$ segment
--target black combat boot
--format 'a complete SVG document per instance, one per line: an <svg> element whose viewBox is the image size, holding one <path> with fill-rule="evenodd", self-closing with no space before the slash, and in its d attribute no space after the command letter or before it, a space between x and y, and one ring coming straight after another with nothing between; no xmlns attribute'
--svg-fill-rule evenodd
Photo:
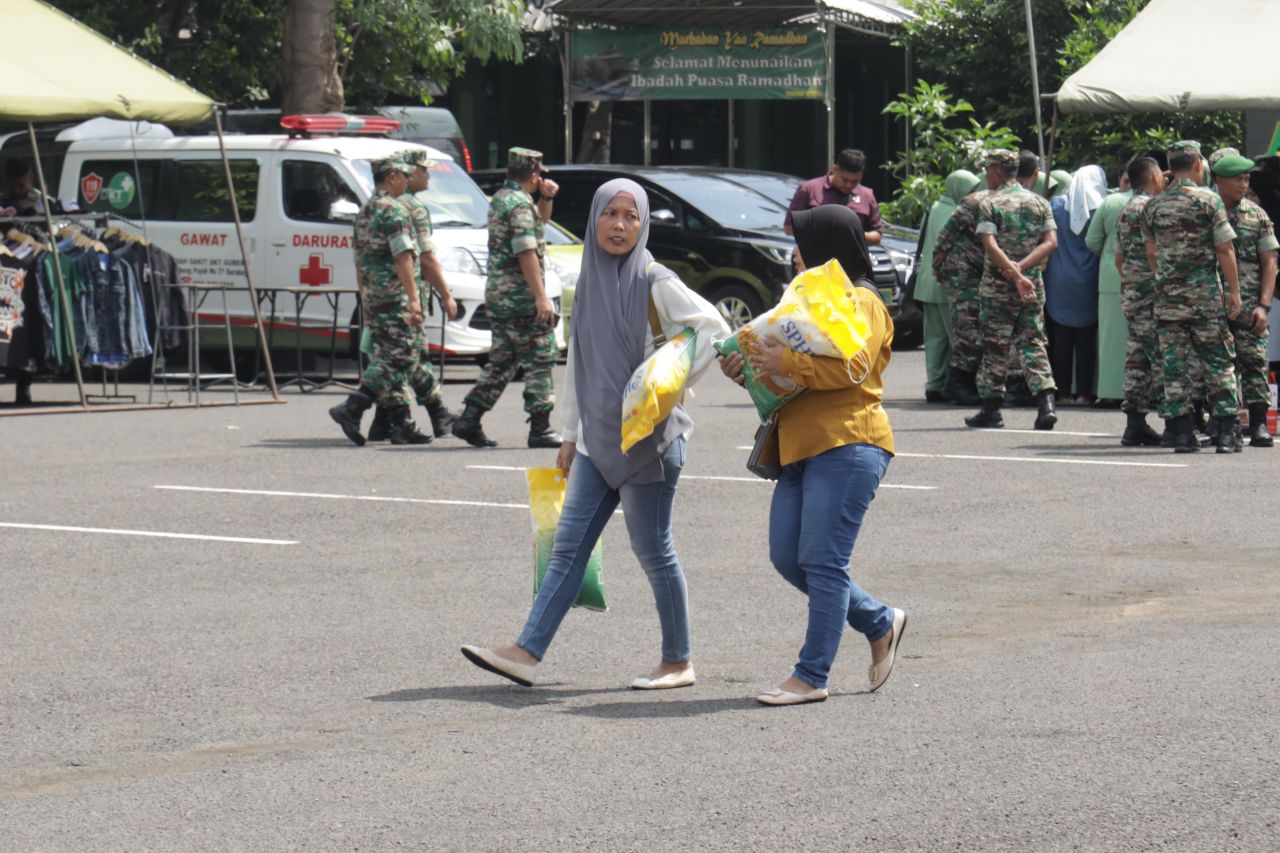
<svg viewBox="0 0 1280 853"><path fill-rule="evenodd" d="M550 427L550 411L544 412L531 413L528 419L530 426L528 437L528 448L539 448L558 449L562 443L562 438Z"/></svg>
<svg viewBox="0 0 1280 853"><path fill-rule="evenodd" d="M1006 406L1017 408L1026 408L1036 406L1038 401L1036 397L1032 395L1027 384L1024 376L1019 375L1008 378L1005 399Z"/></svg>
<svg viewBox="0 0 1280 853"><path fill-rule="evenodd" d="M1253 447L1268 448L1273 446L1273 439L1267 428L1268 403L1249 405L1249 445Z"/></svg>
<svg viewBox="0 0 1280 853"><path fill-rule="evenodd" d="M945 387L942 394L956 404L968 406L979 405L981 401L976 391L976 374L972 371L967 371L950 367Z"/></svg>
<svg viewBox="0 0 1280 853"><path fill-rule="evenodd" d="M1003 401L999 398L982 400L982 407L980 412L973 416L965 419L966 426L976 428L1002 428L1004 424L1000 409Z"/></svg>
<svg viewBox="0 0 1280 853"><path fill-rule="evenodd" d="M1161 436L1160 446L1163 448L1172 449L1176 446L1177 431L1174 424L1175 419L1165 419L1165 428Z"/></svg>
<svg viewBox="0 0 1280 853"><path fill-rule="evenodd" d="M409 407L406 405L390 410L388 415L390 443L394 445L423 445L432 442L432 437L420 432L410 415Z"/></svg>
<svg viewBox="0 0 1280 853"><path fill-rule="evenodd" d="M370 442L379 442L388 440L391 434L390 427L389 411L386 407L379 405L375 407L375 413L366 439Z"/></svg>
<svg viewBox="0 0 1280 853"><path fill-rule="evenodd" d="M945 392L931 389L925 389L925 399L927 403L935 404L950 403L952 398L946 396Z"/></svg>
<svg viewBox="0 0 1280 853"><path fill-rule="evenodd" d="M348 396L344 402L329 409L330 416L340 426L347 437L358 446L365 446L366 440L360 431L360 424L363 413L374 404L374 397L371 391L362 384L359 389Z"/></svg>
<svg viewBox="0 0 1280 853"><path fill-rule="evenodd" d="M1126 447L1145 446L1150 447L1161 446L1162 438L1147 424L1145 413L1133 411L1126 412L1127 420L1127 425L1121 440L1121 444Z"/></svg>
<svg viewBox="0 0 1280 853"><path fill-rule="evenodd" d="M1037 430L1052 430L1057 422L1054 390L1045 390L1036 395L1038 407L1038 413L1033 427Z"/></svg>
<svg viewBox="0 0 1280 853"><path fill-rule="evenodd" d="M461 416L456 419L450 428L453 436L461 439L476 447L492 447L497 446L497 442L490 439L484 434L480 421L485 412L473 403L467 403Z"/></svg>
<svg viewBox="0 0 1280 853"><path fill-rule="evenodd" d="M1238 428L1236 416L1214 416L1213 421L1213 438L1217 454L1228 454L1236 452L1236 446L1235 433Z"/></svg>
<svg viewBox="0 0 1280 853"><path fill-rule="evenodd" d="M443 400L435 397L424 404L430 419L434 436L438 438L447 436L451 434L451 428L457 419L454 414L450 412Z"/></svg>
<svg viewBox="0 0 1280 853"><path fill-rule="evenodd" d="M1168 420L1169 428L1175 433L1175 440L1174 453L1187 453L1200 452L1201 446L1194 430L1194 415L1186 414Z"/></svg>

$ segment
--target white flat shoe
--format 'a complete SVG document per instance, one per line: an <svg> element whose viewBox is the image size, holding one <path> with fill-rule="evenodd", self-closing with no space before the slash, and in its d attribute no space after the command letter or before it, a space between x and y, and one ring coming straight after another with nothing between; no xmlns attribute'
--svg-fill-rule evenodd
<svg viewBox="0 0 1280 853"><path fill-rule="evenodd" d="M631 689L642 690L653 690L670 689L691 686L695 684L694 668L690 667L680 671L666 674L655 679L644 677L634 679L630 685Z"/></svg>
<svg viewBox="0 0 1280 853"><path fill-rule="evenodd" d="M904 610L893 608L893 620L892 635L886 656L878 663L872 665L869 669L869 692L875 692L887 681L893 669L897 653L907 621L907 616Z"/></svg>
<svg viewBox="0 0 1280 853"><path fill-rule="evenodd" d="M471 645L463 645L461 649L462 654L475 665L526 687L530 687L534 684L535 670L535 665L522 664L508 660L498 655L489 649Z"/></svg>
<svg viewBox="0 0 1280 853"><path fill-rule="evenodd" d="M771 706L794 705L826 701L829 695L827 688L817 688L805 693L794 693L776 688L756 696L756 701L762 704Z"/></svg>

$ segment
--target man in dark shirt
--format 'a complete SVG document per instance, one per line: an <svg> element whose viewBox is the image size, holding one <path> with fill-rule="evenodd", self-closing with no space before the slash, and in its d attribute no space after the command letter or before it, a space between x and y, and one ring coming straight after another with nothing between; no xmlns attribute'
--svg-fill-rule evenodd
<svg viewBox="0 0 1280 853"><path fill-rule="evenodd" d="M792 234L792 213L828 204L845 205L858 215L862 223L867 244L879 244L884 225L874 191L861 183L866 165L865 153L857 149L846 149L841 151L828 174L805 182L797 189L784 220L784 228L788 236Z"/></svg>

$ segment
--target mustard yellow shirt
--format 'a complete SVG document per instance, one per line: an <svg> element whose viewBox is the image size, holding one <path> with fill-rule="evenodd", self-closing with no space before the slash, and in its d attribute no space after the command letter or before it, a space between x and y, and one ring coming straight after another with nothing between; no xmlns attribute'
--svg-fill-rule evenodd
<svg viewBox="0 0 1280 853"><path fill-rule="evenodd" d="M782 374L808 390L780 409L777 417L780 464L790 464L844 445L863 443L877 446L894 453L894 440L888 417L882 406L883 389L882 373L889 363L894 330L892 320L878 292L864 287L854 287L853 296L860 312L869 319L871 330L864 351L871 366L862 382L856 385L853 380L861 377L863 365L857 360L849 364L838 358L807 355L790 350L785 353Z"/></svg>

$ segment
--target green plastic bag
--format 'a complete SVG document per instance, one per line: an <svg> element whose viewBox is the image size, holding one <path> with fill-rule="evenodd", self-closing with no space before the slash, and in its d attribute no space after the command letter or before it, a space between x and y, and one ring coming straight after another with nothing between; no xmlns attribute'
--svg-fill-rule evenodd
<svg viewBox="0 0 1280 853"><path fill-rule="evenodd" d="M531 468L526 471L530 490L530 506L535 540L534 551L535 579L533 593L536 598L552 555L556 530L563 505L567 482L559 468ZM602 580L602 545L598 539L587 564L583 582L573 606L596 611L607 611Z"/></svg>

